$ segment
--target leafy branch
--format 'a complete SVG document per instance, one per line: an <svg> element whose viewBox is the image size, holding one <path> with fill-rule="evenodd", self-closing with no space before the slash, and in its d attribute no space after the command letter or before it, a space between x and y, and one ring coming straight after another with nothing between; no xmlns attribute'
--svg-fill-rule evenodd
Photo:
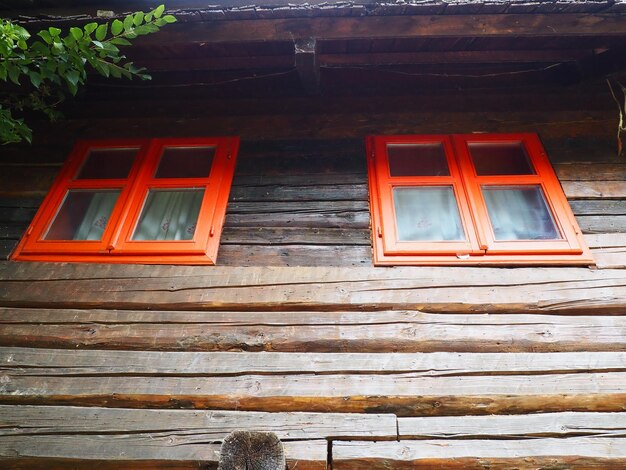
<svg viewBox="0 0 626 470"><path fill-rule="evenodd" d="M0 99L0 143L11 143L32 140L32 131L23 119L15 117L15 113L30 110L44 112L52 121L60 115L55 108L66 99L67 94L76 95L78 88L86 82L88 72L92 70L105 77L147 80L151 78L144 68L137 67L122 54L120 47L130 46L132 40L140 36L158 32L165 25L176 22L176 18L171 15L164 15L165 7L161 5L146 13L140 11L127 16L122 20L117 19L103 24L92 22L80 27L72 27L65 35L61 29L52 27L39 31L34 37L23 27L6 20L0 19L0 80L22 86L25 81L30 85L26 94L14 92Z"/></svg>

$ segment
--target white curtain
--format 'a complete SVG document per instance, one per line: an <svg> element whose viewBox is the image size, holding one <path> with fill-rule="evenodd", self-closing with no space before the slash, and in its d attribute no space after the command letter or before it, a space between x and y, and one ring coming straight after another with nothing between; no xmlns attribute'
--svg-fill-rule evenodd
<svg viewBox="0 0 626 470"><path fill-rule="evenodd" d="M420 187L397 187L393 189L394 206L396 217L397 235L399 241L456 241L465 239L457 204L452 187L433 187L424 186Z"/></svg>
<svg viewBox="0 0 626 470"><path fill-rule="evenodd" d="M109 219L111 213L119 195L119 191L108 191L102 192L94 193L82 221L73 236L73 240L101 240Z"/></svg>
<svg viewBox="0 0 626 470"><path fill-rule="evenodd" d="M515 188L495 187L483 187L482 191L484 196L496 240L529 240L556 239L560 238L551 215L539 187L519 187Z"/></svg>
<svg viewBox="0 0 626 470"><path fill-rule="evenodd" d="M199 190L153 190L149 192L132 239L140 241L153 240L192 240L195 231L197 219L205 190Z"/></svg>

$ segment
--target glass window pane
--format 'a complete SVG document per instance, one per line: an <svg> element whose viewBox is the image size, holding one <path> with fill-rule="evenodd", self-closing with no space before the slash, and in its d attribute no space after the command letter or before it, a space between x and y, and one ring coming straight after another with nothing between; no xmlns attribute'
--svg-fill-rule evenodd
<svg viewBox="0 0 626 470"><path fill-rule="evenodd" d="M46 240L101 240L103 234L121 190L71 190L67 194L57 214L44 238Z"/></svg>
<svg viewBox="0 0 626 470"><path fill-rule="evenodd" d="M445 154L444 148L442 143L424 143L422 144L390 144L387 148L390 173L391 177L408 176L449 176L450 174Z"/></svg>
<svg viewBox="0 0 626 470"><path fill-rule="evenodd" d="M393 187L393 194L398 241L454 241L465 240L465 238L457 203L452 186L435 187L431 186L421 187Z"/></svg>
<svg viewBox="0 0 626 470"><path fill-rule="evenodd" d="M155 178L177 178L208 177L210 173L212 163L215 151L215 147L166 147L163 151L158 167L155 174Z"/></svg>
<svg viewBox="0 0 626 470"><path fill-rule="evenodd" d="M118 149L94 149L90 151L79 171L75 179L123 179L127 178L136 156L138 152L138 148L120 148Z"/></svg>
<svg viewBox="0 0 626 470"><path fill-rule="evenodd" d="M473 162L478 176L495 175L524 175L535 174L524 146L522 142L492 142L488 143L471 143L468 145Z"/></svg>
<svg viewBox="0 0 626 470"><path fill-rule="evenodd" d="M512 187L482 186L482 192L485 199L489 216L496 240L547 240L562 239L546 202L540 186L524 186Z"/></svg>
<svg viewBox="0 0 626 470"><path fill-rule="evenodd" d="M204 194L204 189L198 188L188 188L172 190L149 190L139 220L132 237L134 241L157 240L171 241L176 240L189 240L193 239L199 212Z"/></svg>

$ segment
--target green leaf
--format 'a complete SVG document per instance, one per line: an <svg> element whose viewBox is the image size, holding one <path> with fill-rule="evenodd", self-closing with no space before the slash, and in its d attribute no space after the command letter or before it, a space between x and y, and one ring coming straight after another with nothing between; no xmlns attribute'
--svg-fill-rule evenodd
<svg viewBox="0 0 626 470"><path fill-rule="evenodd" d="M127 32L131 31L134 25L133 21L133 17L132 15L128 15L124 20L123 22L124 30Z"/></svg>
<svg viewBox="0 0 626 470"><path fill-rule="evenodd" d="M162 4L160 5L154 9L152 13L153 13L155 18L160 18L162 15L165 9L164 5Z"/></svg>
<svg viewBox="0 0 626 470"><path fill-rule="evenodd" d="M26 41L24 40L18 40L18 47L23 50L27 50L28 47Z"/></svg>
<svg viewBox="0 0 626 470"><path fill-rule="evenodd" d="M7 69L4 63L0 63L0 80L5 81L6 81L7 77Z"/></svg>
<svg viewBox="0 0 626 470"><path fill-rule="evenodd" d="M112 45L113 44L121 46L130 46L131 44L131 42L123 38L114 38L109 41Z"/></svg>
<svg viewBox="0 0 626 470"><path fill-rule="evenodd" d="M70 33L74 39L78 40L82 39L83 35L83 30L79 29L81 28L72 27L71 29L70 27Z"/></svg>
<svg viewBox="0 0 626 470"><path fill-rule="evenodd" d="M110 70L109 65L105 62L99 61L95 63L95 67L96 71L102 75L108 78L110 75Z"/></svg>
<svg viewBox="0 0 626 470"><path fill-rule="evenodd" d="M152 12L150 12L146 14L145 13L144 20L147 22L151 22L153 18L153 16Z"/></svg>
<svg viewBox="0 0 626 470"><path fill-rule="evenodd" d="M112 24L111 27L111 33L116 36L120 34L123 30L124 28L124 24L119 19L115 19Z"/></svg>
<svg viewBox="0 0 626 470"><path fill-rule="evenodd" d="M14 67L9 67L8 70L8 75L10 80L14 83L18 85L20 84L19 82L19 78L20 72L18 68Z"/></svg>
<svg viewBox="0 0 626 470"><path fill-rule="evenodd" d="M53 37L58 37L62 31L61 30L61 29L53 27L49 27L48 30L49 34Z"/></svg>
<svg viewBox="0 0 626 470"><path fill-rule="evenodd" d="M142 24L144 20L144 13L140 11L138 12L136 12L133 17L133 22L135 26L138 26Z"/></svg>
<svg viewBox="0 0 626 470"><path fill-rule="evenodd" d="M104 40L107 34L108 30L108 23L105 23L101 25L96 29L95 36L97 40L102 41Z"/></svg>
<svg viewBox="0 0 626 470"><path fill-rule="evenodd" d="M37 72L31 71L28 75L33 86L37 87L38 89L42 81L41 75Z"/></svg>
<svg viewBox="0 0 626 470"><path fill-rule="evenodd" d="M163 17L163 21L164 19L166 23L173 23L177 21L177 19L172 15L166 15L164 16Z"/></svg>
<svg viewBox="0 0 626 470"><path fill-rule="evenodd" d="M85 25L84 28L83 28L86 34L89 35L94 31L97 29L98 25L97 23L93 22Z"/></svg>
<svg viewBox="0 0 626 470"><path fill-rule="evenodd" d="M38 33L37 34L43 39L45 43L50 44L52 44L53 40L52 37L48 31L44 30L43 30Z"/></svg>
<svg viewBox="0 0 626 470"><path fill-rule="evenodd" d="M110 67L110 73L112 77L117 78L121 78L121 73L118 67L114 66L112 67Z"/></svg>

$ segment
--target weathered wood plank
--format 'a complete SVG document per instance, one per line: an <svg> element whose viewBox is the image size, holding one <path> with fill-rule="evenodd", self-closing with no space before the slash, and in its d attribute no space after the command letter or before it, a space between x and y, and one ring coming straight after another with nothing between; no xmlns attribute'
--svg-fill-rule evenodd
<svg viewBox="0 0 626 470"><path fill-rule="evenodd" d="M318 374L383 373L410 373L426 376L447 376L484 375L581 372L589 371L626 372L626 352L536 353L412 353L375 354L363 353L316 354L312 353L303 353L295 355L290 353L192 352L102 351L25 348L2 348L0 350L0 372L12 376L67 376L154 375L193 376L207 375L314 373Z"/></svg>
<svg viewBox="0 0 626 470"><path fill-rule="evenodd" d="M566 196L573 199L580 198L626 198L626 181L563 181L562 186Z"/></svg>
<svg viewBox="0 0 626 470"><path fill-rule="evenodd" d="M599 200L572 200L568 202L573 212L576 216L591 215L601 216L626 215L626 200L597 199Z"/></svg>
<svg viewBox="0 0 626 470"><path fill-rule="evenodd" d="M458 37L539 36L623 36L623 26L618 17L607 15L594 15L560 14L556 19L554 15L536 14L493 14L489 15L462 15L372 16L360 18L340 18L324 17L300 19L256 20L253 29L248 21L226 21L174 24L160 37L148 36L137 42L144 45L157 44L220 42L232 42L282 40L288 41L294 38L316 37L320 40L339 39L418 37Z"/></svg>
<svg viewBox="0 0 626 470"><path fill-rule="evenodd" d="M110 434L149 433L156 437L172 434L177 434L187 440L185 445L197 442L218 443L228 434L235 430L273 432L282 440L309 440L333 438L397 437L396 417L392 414L314 413L274 413L231 411L167 410L153 410L82 407L0 406L0 436L35 436L43 434Z"/></svg>
<svg viewBox="0 0 626 470"><path fill-rule="evenodd" d="M626 215L617 215L607 216L603 215L599 216L595 215L583 215L581 216L577 216L576 219L583 233L626 233Z"/></svg>
<svg viewBox="0 0 626 470"><path fill-rule="evenodd" d="M579 413L566 412L529 415L502 415L480 416L446 417L407 417L398 419L398 431L401 438L472 438L481 437L489 439L498 438L513 438L545 436L561 437L577 435L586 435L626 437L626 413Z"/></svg>
<svg viewBox="0 0 626 470"><path fill-rule="evenodd" d="M394 413L400 416L413 416L577 411L622 411L626 400L626 373L619 372L567 374L443 377L426 377L415 373L375 375L370 374L330 375L299 374L295 375L251 375L190 378L173 377L113 376L98 380L91 377L35 377L3 375L0 381L0 404L56 405L157 408L196 408L282 412L288 411Z"/></svg>
<svg viewBox="0 0 626 470"><path fill-rule="evenodd" d="M584 268L505 268L403 267L391 269L362 268L288 267L255 267L249 268L217 266L209 270L199 267L168 266L80 265L45 263L16 263L0 262L0 306L28 307L85 308L102 307L132 309L235 309L257 310L292 309L345 310L369 308L380 309L417 309L431 312L548 313L552 312L571 313L598 312L622 314L626 312L626 272L622 270L592 270Z"/></svg>
<svg viewBox="0 0 626 470"><path fill-rule="evenodd" d="M150 433L139 433L128 435L48 435L26 436L4 436L0 441L0 465L5 458L9 462L13 462L16 456L20 456L20 461L34 458L43 459L74 459L78 460L119 462L134 467L134 460L154 462L153 466L148 468L172 468L164 466L167 462L180 461L187 467L191 462L195 462L195 469L200 464L215 468L219 459L220 444L208 444L200 439L190 439L184 435L154 435ZM327 441L323 440L307 441L284 442L284 448L289 468L312 470L326 470Z"/></svg>
<svg viewBox="0 0 626 470"><path fill-rule="evenodd" d="M622 164L616 163L612 164L602 163L562 163L554 165L554 168L560 181L622 181L626 180L626 164Z"/></svg>
<svg viewBox="0 0 626 470"><path fill-rule="evenodd" d="M273 212L241 213L243 214L231 213L227 214L225 224L229 226L246 227L256 228L261 226L278 227L295 227L326 228L353 229L365 229L369 227L370 221L370 215L368 210L356 209L339 209L332 209L322 212L302 212L295 214L287 212Z"/></svg>
<svg viewBox="0 0 626 470"><path fill-rule="evenodd" d="M625 439L617 438L587 437L577 437L564 439L486 440L432 440L388 442L332 442L333 469L344 470L353 470L365 468L376 470L389 468L402 469L460 468L478 469L487 468L501 470L513 468L525 470L544 468L591 469L626 469L626 452Z"/></svg>
<svg viewBox="0 0 626 470"><path fill-rule="evenodd" d="M371 232L369 228L360 230L352 229L320 228L298 228L282 227L278 228L270 227L240 227L226 226L222 233L220 241L221 246L229 245L333 245L345 247L349 245L360 246L371 246ZM220 251L220 257L224 252Z"/></svg>
<svg viewBox="0 0 626 470"><path fill-rule="evenodd" d="M142 312L136 311L0 309L0 345L8 346L66 348L194 351L375 352L433 352L437 351L490 352L626 351L626 317L527 315L449 315L425 314L414 312L191 312Z"/></svg>
<svg viewBox="0 0 626 470"><path fill-rule="evenodd" d="M341 267L354 266L372 266L372 250L370 246L339 246L291 245L266 246L230 245L221 246L218 256L218 263L222 265L235 266L317 266L321 265Z"/></svg>

